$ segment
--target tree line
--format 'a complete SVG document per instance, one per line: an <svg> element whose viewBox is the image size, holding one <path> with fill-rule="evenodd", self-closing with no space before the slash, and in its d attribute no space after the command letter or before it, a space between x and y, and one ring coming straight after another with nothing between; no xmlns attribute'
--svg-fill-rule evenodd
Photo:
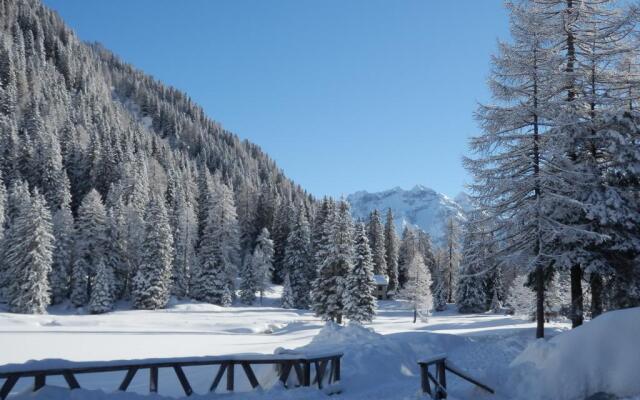
<svg viewBox="0 0 640 400"><path fill-rule="evenodd" d="M575 327L581 324L587 311L593 318L606 310L640 305L640 245L639 122L640 76L637 33L638 11L637 6L610 0L522 0L506 3L510 15L511 41L499 43L497 53L492 58L492 69L489 84L495 103L480 105L476 115L484 132L470 141L475 156L465 159L465 165L475 178L471 188L477 210L470 219L464 238L460 304L469 309L483 308L495 299L481 296L476 289L481 284L492 284L494 276L502 271L517 271L514 290L523 294L521 285L533 288L538 337L543 337L545 317L561 296L570 299L567 313ZM500 301L501 290L494 290L496 300ZM585 300L591 303L585 311Z"/></svg>

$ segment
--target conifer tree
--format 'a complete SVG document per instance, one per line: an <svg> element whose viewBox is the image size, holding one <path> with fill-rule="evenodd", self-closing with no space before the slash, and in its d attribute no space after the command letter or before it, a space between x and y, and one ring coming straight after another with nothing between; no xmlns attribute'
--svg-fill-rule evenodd
<svg viewBox="0 0 640 400"><path fill-rule="evenodd" d="M398 253L398 279L399 287L403 288L406 282L408 266L418 250L418 238L412 229L408 225L404 227Z"/></svg>
<svg viewBox="0 0 640 400"><path fill-rule="evenodd" d="M274 266L273 283L282 283L286 272L284 265L284 261L286 254L286 243L293 222L294 214L293 209L288 202L281 202L278 207L273 226L272 239L274 243L274 258L273 262Z"/></svg>
<svg viewBox="0 0 640 400"><path fill-rule="evenodd" d="M170 288L171 269L173 260L173 239L164 201L156 196L152 196L145 214L145 232L142 244L141 263L134 278L133 287L133 296L134 306L139 309L156 309L165 307L169 298Z"/></svg>
<svg viewBox="0 0 640 400"><path fill-rule="evenodd" d="M8 291L8 298L11 311L18 313L44 313L50 301L50 291L48 278L53 260L52 254L54 242L51 220L51 215L43 195L34 189L33 197L21 195L14 196L13 200L20 201L12 206L16 209L16 215L12 219L6 242L5 257L6 264L10 266L10 285Z"/></svg>
<svg viewBox="0 0 640 400"><path fill-rule="evenodd" d="M281 304L282 308L290 309L295 307L294 295L293 292L289 276L289 274L286 274L284 279L283 286L283 291L281 300Z"/></svg>
<svg viewBox="0 0 640 400"><path fill-rule="evenodd" d="M364 225L360 223L356 226L355 233L355 255L353 267L347 278L345 297L344 301L345 307L344 309L345 315L349 320L360 322L370 322L373 318L375 314L376 301L373 291L375 284L373 278L373 264L367 236Z"/></svg>
<svg viewBox="0 0 640 400"><path fill-rule="evenodd" d="M72 213L68 204L65 204L53 214L53 232L55 240L52 269L49 278L50 283L52 304L58 304L68 297L69 293L70 281L72 266L73 240L74 234L74 221Z"/></svg>
<svg viewBox="0 0 640 400"><path fill-rule="evenodd" d="M384 232L384 228L381 221L380 215L377 209L374 209L370 215L367 230L368 228L369 241L372 252L374 271L374 275L387 275L386 253Z"/></svg>
<svg viewBox="0 0 640 400"><path fill-rule="evenodd" d="M271 281L271 277L273 270L273 242L270 238L269 231L264 227L257 239L255 248L251 257L252 269L254 271L256 278L256 286L259 293L261 302L267 288Z"/></svg>
<svg viewBox="0 0 640 400"><path fill-rule="evenodd" d="M332 198L325 197L322 202L313 222L313 226L311 234L311 248L313 259L314 276L313 279L317 278L317 272L321 267L325 260L330 247L333 220L335 216L335 204Z"/></svg>
<svg viewBox="0 0 640 400"><path fill-rule="evenodd" d="M416 323L419 314L425 320L433 307L433 297L430 288L432 284L431 276L428 269L424 263L423 257L419 254L416 255L409 264L408 275L408 280L403 293L406 298L411 302L414 314L412 322Z"/></svg>
<svg viewBox="0 0 640 400"><path fill-rule="evenodd" d="M312 307L318 316L326 320L331 320L341 324L344 311L344 293L346 289L346 279L352 267L353 259L353 233L352 220L349 209L349 204L342 199L338 204L338 208L332 231L332 242L326 260L318 272L318 278L314 281L312 293Z"/></svg>
<svg viewBox="0 0 640 400"><path fill-rule="evenodd" d="M392 210L389 208L386 215L385 234L385 259L387 267L386 273L389 278L389 282L388 289L391 293L398 289L398 242Z"/></svg>
<svg viewBox="0 0 640 400"><path fill-rule="evenodd" d="M291 289L293 293L295 307L301 309L308 308L310 301L310 292L311 280L314 274L312 260L310 253L310 229L303 209L299 209L297 213L296 220L290 229L285 248L285 256L283 262L283 267L288 275L290 280Z"/></svg>
<svg viewBox="0 0 640 400"><path fill-rule="evenodd" d="M100 259L96 268L96 274L94 286L91 294L91 298L89 302L89 311L93 314L98 314L105 313L112 310L113 306L112 285L113 287L113 275L109 267Z"/></svg>
<svg viewBox="0 0 640 400"><path fill-rule="evenodd" d="M245 256L243 264L240 270L240 287L239 285L240 293L240 299L244 304L251 305L255 301L258 288L258 279L259 281L258 271L254 269L253 254Z"/></svg>
<svg viewBox="0 0 640 400"><path fill-rule="evenodd" d="M78 216L76 220L75 256L76 254L73 276L76 280L72 286L74 304L77 306L85 305L91 297L92 286L95 278L95 268L100 260L104 258L105 254L107 235L107 228L106 211L99 193L93 188L84 198L78 210ZM87 284L83 289L81 282ZM81 299L85 299L82 303L78 303ZM85 294L77 293L82 290Z"/></svg>
<svg viewBox="0 0 640 400"><path fill-rule="evenodd" d="M197 218L193 205L186 197L184 193L177 194L174 213L175 217L174 239L175 263L172 276L172 293L181 298L187 296L189 288L190 277L194 269L197 262L195 250L198 239Z"/></svg>

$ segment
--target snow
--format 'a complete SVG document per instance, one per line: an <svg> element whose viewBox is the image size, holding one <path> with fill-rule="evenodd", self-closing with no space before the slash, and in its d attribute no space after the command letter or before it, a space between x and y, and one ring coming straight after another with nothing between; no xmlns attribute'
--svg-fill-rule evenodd
<svg viewBox="0 0 640 400"><path fill-rule="evenodd" d="M348 196L347 200L351 205L353 218L367 220L370 212L374 209L379 209L384 216L387 209L391 208L393 212L395 225L399 234L406 225L413 226L423 230L430 235L434 242L439 245L443 243L443 232L448 220L451 216L460 224L466 220L464 208L448 197L422 185L417 185L408 191L398 187L393 189L376 193L370 193L366 191L359 191Z"/></svg>
<svg viewBox="0 0 640 400"><path fill-rule="evenodd" d="M558 400L583 399L600 392L610 393L622 397L640 394L640 381L637 376L640 369L640 307L606 313L576 329L547 341L535 341L511 363L513 387L518 389L514 395L519 399L539 400L552 398Z"/></svg>
<svg viewBox="0 0 640 400"><path fill-rule="evenodd" d="M452 375L447 375L450 399L514 399L514 386L535 387L535 381L524 379L521 374L541 362L558 371L536 375L550 386L571 378L576 379L582 372L561 374L563 360L574 365L587 364L586 360L604 361L636 372L639 366L632 361L636 353L620 351L616 344L637 331L638 310L625 311L626 315L619 317L610 312L576 330L566 333L568 325L560 323L548 323L546 334L555 338L547 342L534 341L534 323L517 317L492 314L459 314L453 309L436 313L425 322L414 323L410 304L400 300L378 302L377 314L372 324L339 326L325 323L306 311L286 310L277 307L281 287L268 290L264 305L223 307L199 303L173 301L168 309L152 311L128 311L122 303L117 311L101 315L78 314L62 307L51 307L48 315L20 315L0 312L0 364L56 358L84 362L96 362L121 359L217 357L232 354L242 357L254 352L270 357L297 357L301 353L312 355L343 352L339 398L348 400L375 399L416 399L419 395L419 372L417 362L442 353L463 371L496 389L495 397ZM139 396L148 392L148 376L146 371L138 372L127 393L104 394L117 388L125 372L77 375L83 389L75 391L49 386L36 393L28 392L32 379L21 380L14 390L19 399L133 400L174 398L184 396L172 369L160 369L159 395ZM257 377L264 389L251 391L241 369L236 370L236 389L241 395L217 393L215 397L268 400L273 399L325 399L328 392L312 388L285 389L278 383L272 365L254 367ZM211 399L206 393L217 367L185 367L185 372L198 395L190 398ZM576 346L601 355L597 357L577 354L569 359L567 343L576 335L584 338ZM610 372L606 383L599 384L594 390L615 389L616 379L625 380L634 375ZM603 345L591 332L603 330L612 323L616 329L605 329L613 336L609 345ZM65 387L62 377L47 379L47 384ZM620 395L640 394L640 389L636 386ZM64 361L40 361L26 365L28 369L37 366L39 362L60 363ZM563 353L554 357L548 351L559 347Z"/></svg>

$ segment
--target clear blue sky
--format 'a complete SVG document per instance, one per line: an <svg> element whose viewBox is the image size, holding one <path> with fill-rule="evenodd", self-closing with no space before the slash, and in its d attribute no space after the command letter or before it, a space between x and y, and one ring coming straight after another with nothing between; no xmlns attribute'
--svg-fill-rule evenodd
<svg viewBox="0 0 640 400"><path fill-rule="evenodd" d="M490 54L495 50L497 37L507 38L508 22L501 0L322 0L188 0L45 0L45 4L56 10L84 41L99 41L122 58L167 84L185 91L224 127L258 144L273 157L288 176L316 195L340 195L363 189L372 191L423 184L454 197L470 179L461 165L461 156L467 152L467 139L478 131L472 115L477 102L490 99L485 83L488 74Z"/></svg>

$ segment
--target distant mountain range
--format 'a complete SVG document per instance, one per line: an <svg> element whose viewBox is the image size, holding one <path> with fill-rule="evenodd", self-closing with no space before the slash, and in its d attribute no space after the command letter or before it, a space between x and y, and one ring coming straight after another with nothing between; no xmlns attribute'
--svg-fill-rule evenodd
<svg viewBox="0 0 640 400"><path fill-rule="evenodd" d="M468 196L462 193L453 199L424 186L417 185L408 191L399 187L376 193L370 193L366 191L359 191L348 196L347 199L351 205L354 218L366 220L370 212L374 209L382 211L384 215L389 207L392 211L397 230L400 234L405 226L409 225L423 230L429 234L435 244L440 245L444 244L444 232L447 221L452 218L459 223L463 223L466 219L466 213L471 207Z"/></svg>

